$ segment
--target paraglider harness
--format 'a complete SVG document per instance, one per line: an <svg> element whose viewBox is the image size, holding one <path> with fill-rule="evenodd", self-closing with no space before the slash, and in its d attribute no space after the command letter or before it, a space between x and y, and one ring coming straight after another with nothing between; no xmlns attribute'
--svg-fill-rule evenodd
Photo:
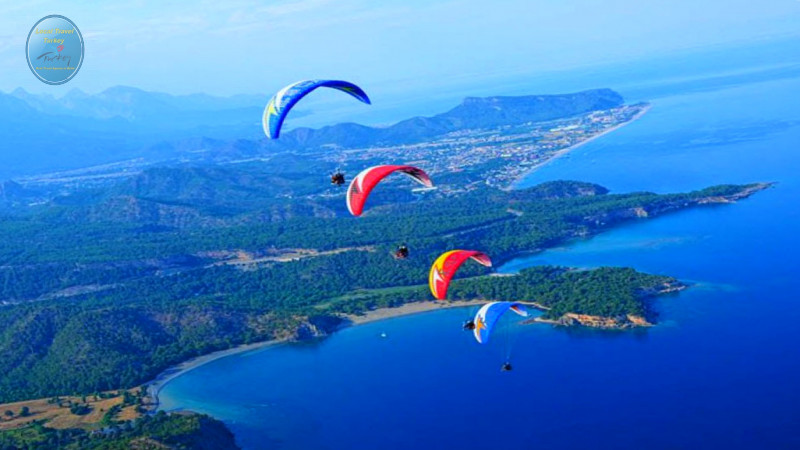
<svg viewBox="0 0 800 450"><path fill-rule="evenodd" d="M462 326L464 330L473 330L475 329L475 325L474 320L470 319L471 320L466 320Z"/></svg>
<svg viewBox="0 0 800 450"><path fill-rule="evenodd" d="M406 259L409 255L409 251L408 247L404 244L401 244L394 253L394 257L397 259Z"/></svg>
<svg viewBox="0 0 800 450"><path fill-rule="evenodd" d="M512 366L508 361L501 366L501 371L505 372L506 371L510 371L512 370Z"/></svg>
<svg viewBox="0 0 800 450"><path fill-rule="evenodd" d="M344 173L340 172L342 171L337 170L335 173L331 174L331 184L339 186L343 185L345 182L345 178Z"/></svg>

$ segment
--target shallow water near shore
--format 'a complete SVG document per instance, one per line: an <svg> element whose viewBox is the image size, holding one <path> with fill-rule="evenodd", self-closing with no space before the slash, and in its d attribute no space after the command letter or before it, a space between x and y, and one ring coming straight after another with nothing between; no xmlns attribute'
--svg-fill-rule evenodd
<svg viewBox="0 0 800 450"><path fill-rule="evenodd" d="M445 448L753 448L800 447L800 351L800 289L797 284L800 219L800 103L800 78L790 78L662 96L653 101L653 110L636 122L577 149L530 175L521 186L557 179L573 179L600 183L615 192L639 191L674 192L698 189L714 184L777 181L777 186L733 205L720 205L684 211L619 227L598 236L507 263L498 270L510 273L539 263L581 267L630 266L646 272L671 275L692 283L692 289L653 300L661 324L650 329L628 332L558 329L542 324L514 327L514 371L501 374L502 346L481 347L459 326L473 308L444 310L380 321L346 329L318 342L282 346L235 355L206 364L171 381L161 392L162 410L190 409L214 415L227 423L244 448L354 448L358 449Z"/></svg>

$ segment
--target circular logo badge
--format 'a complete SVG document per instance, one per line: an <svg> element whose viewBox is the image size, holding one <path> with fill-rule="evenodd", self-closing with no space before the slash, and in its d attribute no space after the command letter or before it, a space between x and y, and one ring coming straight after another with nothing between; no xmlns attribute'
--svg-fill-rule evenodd
<svg viewBox="0 0 800 450"><path fill-rule="evenodd" d="M44 83L55 85L66 83L76 75L82 63L84 55L84 42L81 34L76 25L68 18L58 15L49 15L39 20L32 28L27 39L26 50L27 62L32 72Z"/></svg>

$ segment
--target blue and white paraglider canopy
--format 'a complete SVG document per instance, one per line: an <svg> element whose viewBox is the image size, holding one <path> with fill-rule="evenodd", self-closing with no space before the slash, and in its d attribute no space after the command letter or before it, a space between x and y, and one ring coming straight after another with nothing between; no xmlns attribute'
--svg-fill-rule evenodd
<svg viewBox="0 0 800 450"><path fill-rule="evenodd" d="M324 87L336 89L344 92L367 104L371 103L367 95L361 88L350 82L338 80L303 80L287 86L282 89L271 98L266 107L263 114L262 125L266 136L271 139L276 139L279 137L281 128L286 117L295 104L308 94L320 87Z"/></svg>
<svg viewBox="0 0 800 450"><path fill-rule="evenodd" d="M521 303L515 302L492 302L482 306L475 316L473 330L475 338L479 343L483 344L487 343L492 332L497 322L503 314L510 310L523 317L527 317L528 313L526 309Z"/></svg>

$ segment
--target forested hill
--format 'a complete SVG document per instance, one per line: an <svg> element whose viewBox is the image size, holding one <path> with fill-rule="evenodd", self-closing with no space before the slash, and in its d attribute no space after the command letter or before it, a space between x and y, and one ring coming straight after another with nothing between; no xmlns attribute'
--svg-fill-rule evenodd
<svg viewBox="0 0 800 450"><path fill-rule="evenodd" d="M372 308L431 298L424 287L431 261L441 252L453 248L477 248L489 253L497 265L519 253L552 247L572 238L591 235L622 222L647 218L688 207L735 201L768 186L763 184L719 186L689 193L662 195L650 193L608 194L604 188L587 183L555 182L520 191L478 190L460 195L376 207L362 218L299 217L272 223L189 223L184 226L165 226L146 218L86 218L79 215L71 222L62 219L85 206L61 205L31 215L0 220L0 259L0 299L8 305L0 308L0 402L65 394L80 394L132 386L146 381L166 368L191 357L243 343L279 338L299 338L324 334L339 325L338 313L357 313ZM605 272L531 271L516 277L489 277L453 290L454 295L500 300L506 299L542 301L555 311L602 315L648 315L643 296L675 282L667 277L654 277L625 269L609 269ZM389 253L403 240L412 248L409 260L395 261ZM467 264L458 277L472 277L489 273L484 267ZM217 209L206 212L212 218L226 213ZM582 296L581 292L605 292L597 296Z"/></svg>

